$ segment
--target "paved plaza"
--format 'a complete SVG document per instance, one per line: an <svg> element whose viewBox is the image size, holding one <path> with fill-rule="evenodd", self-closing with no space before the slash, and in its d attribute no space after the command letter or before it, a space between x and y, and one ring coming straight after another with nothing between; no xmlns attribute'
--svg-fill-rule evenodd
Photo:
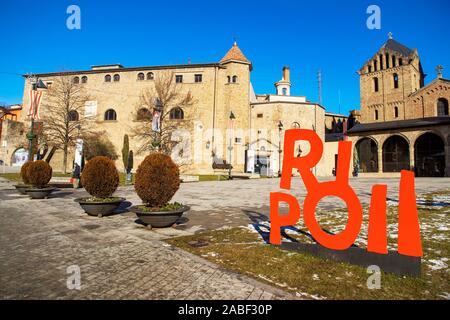
<svg viewBox="0 0 450 320"><path fill-rule="evenodd" d="M226 227L245 226L251 223L251 215L268 214L269 192L278 190L279 179L268 179L183 183L173 200L190 205L192 210L184 216L176 227L150 230L139 224L134 214L127 211L127 206L141 203L132 186L120 187L116 194L127 199L117 214L101 218L87 216L73 199L87 195L83 190L61 189L46 200L31 200L26 196L19 196L12 183L0 177L0 299L71 299L75 298L102 299L286 299L296 298L287 293L244 276L227 271L205 260L165 243L163 239ZM393 200L398 199L399 179L354 178L350 182L363 203L369 204L372 184L386 183L388 187L388 197ZM416 178L416 195L446 189L450 186L450 178ZM73 265L79 266L81 273L81 290L68 290L66 283L68 277L67 268ZM294 178L292 193L301 199L306 193L299 178ZM334 198L327 198L320 202L321 209L334 208L338 204Z"/></svg>

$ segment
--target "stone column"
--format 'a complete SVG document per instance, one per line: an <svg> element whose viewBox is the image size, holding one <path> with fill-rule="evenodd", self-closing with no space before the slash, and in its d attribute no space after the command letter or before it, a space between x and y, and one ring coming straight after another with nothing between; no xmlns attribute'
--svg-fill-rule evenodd
<svg viewBox="0 0 450 320"><path fill-rule="evenodd" d="M382 147L378 147L378 173L382 173L383 172L382 167L383 169L382 154Z"/></svg>
<svg viewBox="0 0 450 320"><path fill-rule="evenodd" d="M415 171L414 169L415 165L415 151L414 144L410 144L409 148L410 164L410 170Z"/></svg>
<svg viewBox="0 0 450 320"><path fill-rule="evenodd" d="M450 177L450 145L446 145L444 149L445 149L445 175L446 177Z"/></svg>

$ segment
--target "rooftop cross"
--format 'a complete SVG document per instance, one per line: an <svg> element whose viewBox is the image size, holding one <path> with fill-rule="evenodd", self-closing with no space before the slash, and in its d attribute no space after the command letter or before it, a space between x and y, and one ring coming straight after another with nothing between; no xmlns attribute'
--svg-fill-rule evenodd
<svg viewBox="0 0 450 320"><path fill-rule="evenodd" d="M442 78L442 73L443 69L444 69L442 65L439 64L436 68L436 70L438 74L438 78Z"/></svg>

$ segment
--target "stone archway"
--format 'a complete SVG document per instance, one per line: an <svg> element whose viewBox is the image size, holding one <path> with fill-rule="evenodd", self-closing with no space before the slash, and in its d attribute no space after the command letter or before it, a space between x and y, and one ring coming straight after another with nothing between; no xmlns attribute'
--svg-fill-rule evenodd
<svg viewBox="0 0 450 320"><path fill-rule="evenodd" d="M409 144L407 140L401 136L397 135L393 135L385 140L383 147L383 172L399 172L402 170L410 170L410 163Z"/></svg>
<svg viewBox="0 0 450 320"><path fill-rule="evenodd" d="M445 174L445 145L443 139L436 134L431 132L426 132L416 139L415 146L415 172L417 177L443 177Z"/></svg>
<svg viewBox="0 0 450 320"><path fill-rule="evenodd" d="M364 173L367 172L378 172L378 147L375 141L372 138L366 137L357 141L355 145L355 150L356 150L359 168L359 171Z"/></svg>
<svg viewBox="0 0 450 320"><path fill-rule="evenodd" d="M26 162L28 161L28 152L25 148L21 147L19 148L17 148L13 153L11 157L11 166L16 166L14 167L21 166Z"/></svg>

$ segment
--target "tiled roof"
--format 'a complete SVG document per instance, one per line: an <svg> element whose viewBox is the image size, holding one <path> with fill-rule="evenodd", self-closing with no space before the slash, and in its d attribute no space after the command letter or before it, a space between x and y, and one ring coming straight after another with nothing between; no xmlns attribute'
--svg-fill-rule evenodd
<svg viewBox="0 0 450 320"><path fill-rule="evenodd" d="M396 130L403 129L419 127L427 126L440 125L446 125L450 124L450 116L439 116L437 117L429 117L425 118L413 119L391 121L371 123L359 123L357 124L347 132L349 135L373 131Z"/></svg>
<svg viewBox="0 0 450 320"><path fill-rule="evenodd" d="M222 63L230 60L241 61L246 63L250 63L251 62L247 59L238 46L236 42L235 42L232 47L220 61L220 63Z"/></svg>
<svg viewBox="0 0 450 320"><path fill-rule="evenodd" d="M409 56L412 51L412 50L396 41L393 39L388 39L388 40L383 46L383 48L389 49L393 51L397 52L404 56Z"/></svg>

